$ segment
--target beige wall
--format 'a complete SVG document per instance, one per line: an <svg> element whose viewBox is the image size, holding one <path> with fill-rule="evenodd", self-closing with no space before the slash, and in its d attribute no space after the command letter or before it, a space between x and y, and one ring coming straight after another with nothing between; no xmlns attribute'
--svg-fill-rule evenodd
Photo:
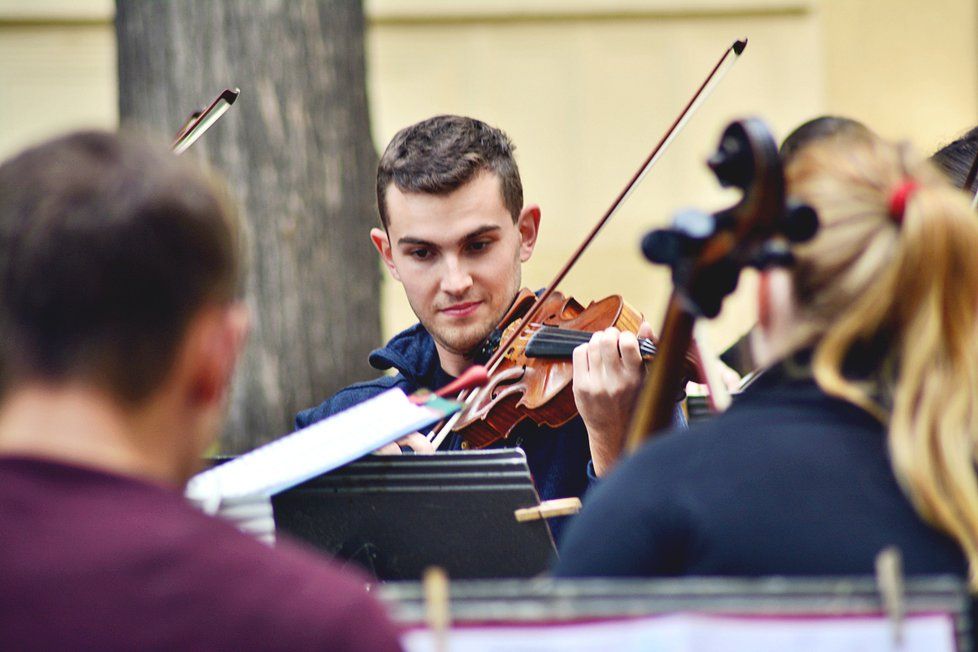
<svg viewBox="0 0 978 652"><path fill-rule="evenodd" d="M112 127L117 124L117 89L114 30L111 23L113 4L111 0L0 0L0 158L32 142L58 132L81 127Z"/></svg>
<svg viewBox="0 0 978 652"><path fill-rule="evenodd" d="M927 151L953 139L978 122L978 2L970 0L821 0L818 13L823 32L821 55L825 68L826 109L864 120L889 138L907 138Z"/></svg>
<svg viewBox="0 0 978 652"><path fill-rule="evenodd" d="M767 2L762 10L701 9L689 12L687 3L634 3L619 12L556 9L529 17L513 17L488 10L450 18L404 11L404 3L374 3L374 27L368 42L370 91L376 142L381 147L401 125L438 112L473 114L505 129L516 143L527 199L543 207L541 244L525 271L524 282L531 287L544 286L615 196L732 40L749 35L749 48L716 92L563 284L565 291L585 300L619 293L658 323L671 286L666 272L643 262L636 243L650 226L665 224L677 206L721 207L725 199L703 164L726 120L745 115L764 115L779 135L824 103L815 19L806 2ZM749 321L749 293L742 293L722 316L714 340L735 337ZM411 322L411 313L396 284L388 284L385 299L386 330L393 331Z"/></svg>
<svg viewBox="0 0 978 652"><path fill-rule="evenodd" d="M543 286L607 205L732 39L749 36L750 46L724 82L566 281L566 290L585 300L619 292L657 323L669 290L667 275L641 261L636 241L650 226L664 224L679 207L719 208L734 198L719 191L702 163L726 120L749 114L763 115L780 138L801 120L826 112L853 115L892 137L907 137L928 151L978 121L978 2L966 0L618 0L367 0L369 83L375 143L381 148L400 126L438 112L476 115L507 130L516 142L528 200L543 206L542 244L524 273L528 286ZM117 120L112 0L0 0L0 157L53 132L80 126L112 126ZM748 277L711 330L717 346L735 337L750 323L752 277ZM391 334L413 320L397 286L388 283L384 298L385 330ZM246 94L247 80L235 80Z"/></svg>

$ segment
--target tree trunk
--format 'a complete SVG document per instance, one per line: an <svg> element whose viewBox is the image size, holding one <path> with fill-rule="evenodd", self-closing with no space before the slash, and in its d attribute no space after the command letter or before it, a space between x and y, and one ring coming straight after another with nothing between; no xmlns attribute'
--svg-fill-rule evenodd
<svg viewBox="0 0 978 652"><path fill-rule="evenodd" d="M364 376L366 355L380 340L379 296L380 270L366 233L375 220L373 192L376 156L370 137L365 83L363 11L359 0L116 0L120 114L123 125L133 125L170 138L192 110L205 106L225 87L240 87L241 95L231 110L184 155L203 158L226 177L242 211L247 253L246 299L253 315L249 345L238 369L232 393L230 418L221 444L224 452L239 453L290 430L295 411L312 406L345 385Z"/></svg>

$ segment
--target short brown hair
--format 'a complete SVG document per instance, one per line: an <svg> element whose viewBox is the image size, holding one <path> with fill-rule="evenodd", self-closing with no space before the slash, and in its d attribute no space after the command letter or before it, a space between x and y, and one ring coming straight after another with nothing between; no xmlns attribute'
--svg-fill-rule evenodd
<svg viewBox="0 0 978 652"><path fill-rule="evenodd" d="M504 132L473 118L451 115L439 115L404 128L397 133L388 145L379 162L376 187L379 214L384 228L390 224L386 203L386 190L392 183L403 192L414 193L449 194L469 181L481 171L492 171L499 176L504 205L516 222L520 214L523 202L523 190L518 168L513 155L515 147Z"/></svg>
<svg viewBox="0 0 978 652"><path fill-rule="evenodd" d="M804 149L814 144L827 139L837 137L847 137L857 139L869 139L873 137L872 131L863 124L853 119L842 116L823 115L804 122L793 130L783 141L779 149L780 158L783 166L787 166Z"/></svg>
<svg viewBox="0 0 978 652"><path fill-rule="evenodd" d="M947 175L950 180L955 186L973 194L978 190L978 182L972 181L971 186L965 189L965 182L978 153L978 127L975 127L956 140L942 147L932 155L931 160L939 166Z"/></svg>
<svg viewBox="0 0 978 652"><path fill-rule="evenodd" d="M80 380L106 390L130 404L147 397L160 384L174 362L177 347L192 316L208 302L231 301L237 288L239 261L234 222L221 191L200 169L166 149L133 136L81 131L31 148L0 165L0 392L22 382Z"/></svg>

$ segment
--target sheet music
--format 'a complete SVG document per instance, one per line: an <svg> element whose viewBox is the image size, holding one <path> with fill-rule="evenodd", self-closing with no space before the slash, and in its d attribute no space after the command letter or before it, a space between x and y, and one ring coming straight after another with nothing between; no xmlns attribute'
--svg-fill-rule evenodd
<svg viewBox="0 0 978 652"><path fill-rule="evenodd" d="M897 647L889 621L884 616L874 617L733 617L686 614L668 615L607 622L521 626L517 625L466 627L455 628L448 632L446 649L456 652L642 652L650 651L691 652L895 652L955 652L953 621L945 614L909 616L903 624L903 644ZM430 631L419 629L406 632L400 641L407 652L433 652L437 649Z"/></svg>
<svg viewBox="0 0 978 652"><path fill-rule="evenodd" d="M187 497L202 504L205 510L214 513L222 500L237 500L249 497L270 496L354 460L406 435L430 425L457 410L459 406L453 402L437 399L423 406L415 405L400 389L392 389L373 398L297 432L260 447L231 461L195 476L189 481L186 491Z"/></svg>

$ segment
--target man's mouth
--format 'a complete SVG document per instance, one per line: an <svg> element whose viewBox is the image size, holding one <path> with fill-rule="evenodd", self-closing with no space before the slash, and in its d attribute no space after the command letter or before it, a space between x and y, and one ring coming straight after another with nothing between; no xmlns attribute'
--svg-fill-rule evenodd
<svg viewBox="0 0 978 652"><path fill-rule="evenodd" d="M445 315L452 318L463 318L472 315L482 304L482 302L477 301L475 302L467 302L455 304L440 309L440 312Z"/></svg>

